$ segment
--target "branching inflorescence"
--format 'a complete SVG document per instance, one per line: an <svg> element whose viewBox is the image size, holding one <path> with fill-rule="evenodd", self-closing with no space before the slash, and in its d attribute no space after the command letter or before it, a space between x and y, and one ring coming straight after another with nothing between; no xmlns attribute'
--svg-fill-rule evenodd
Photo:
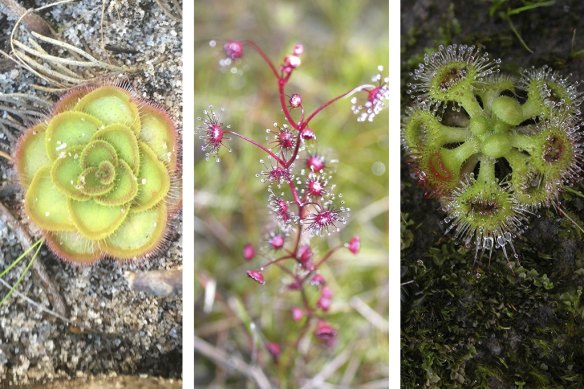
<svg viewBox="0 0 584 389"><path fill-rule="evenodd" d="M524 231L528 217L542 207L557 207L562 188L573 183L582 174L583 138L580 129L580 106L584 94L578 90L579 84L545 66L524 71L518 80L499 74L499 60L493 60L473 46L451 45L425 56L423 63L411 74L413 81L407 87L415 103L408 108L402 127L403 144L412 156L415 174L422 185L439 198L446 213L447 232L452 230L456 238L468 246L475 243L475 260L487 250L491 256L493 248L502 249L507 258L506 246L517 256L511 240Z"/></svg>
<svg viewBox="0 0 584 389"><path fill-rule="evenodd" d="M288 276L287 290L299 292L301 304L291 307L291 319L305 322L294 345L314 327L314 335L325 345L333 345L338 331L324 319L324 313L330 309L333 294L319 268L339 249L346 248L353 254L358 254L361 240L356 236L346 243L331 248L321 256L317 256L310 242L311 238L336 233L347 222L350 209L345 206L332 181L331 164L336 161L328 160L323 154L313 151L318 132L310 127L312 120L327 107L344 97L352 97L353 111L357 116L358 121L372 121L384 106L388 96L387 79L378 74L372 78L373 85L363 85L353 88L321 105L310 114L306 114L302 96L298 92L287 96L285 89L292 75L301 63L304 46L297 43L277 68L265 54L253 41L238 41L232 40L223 45L226 58L220 61L221 66L242 59L246 47L255 50L269 67L277 82L279 101L286 123L273 123L272 127L266 130L265 142L259 142L236 132L223 122L211 106L199 120L198 131L207 159L212 157L219 163L218 153L230 138L239 138L260 150L265 156L260 160L261 170L256 176L268 186L268 207L279 228L269 232L267 239L268 252L271 258L258 268L248 271L247 275L259 284L265 284L264 272L269 268L278 267ZM243 249L243 257L250 262L257 255L253 244L247 244ZM266 347L277 361L274 350L280 353L280 346L273 342L267 342ZM308 287L317 288L318 294L312 298ZM357 101L362 94L363 102ZM379 72L384 69L380 65Z"/></svg>

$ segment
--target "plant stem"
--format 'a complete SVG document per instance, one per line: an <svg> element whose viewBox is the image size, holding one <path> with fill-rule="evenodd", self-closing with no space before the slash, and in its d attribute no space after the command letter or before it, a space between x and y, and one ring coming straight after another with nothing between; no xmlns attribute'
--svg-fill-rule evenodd
<svg viewBox="0 0 584 389"><path fill-rule="evenodd" d="M288 78L284 79L278 79L278 83L280 102L282 109L286 119L291 126L295 129L300 132L306 125L303 123L299 124L295 122L290 113L287 106L285 99L285 86L287 82Z"/></svg>
<svg viewBox="0 0 584 389"><path fill-rule="evenodd" d="M302 123L302 128L306 127L311 120L321 111L329 106L338 100L348 95L353 92L356 88L353 88L323 104L319 107L306 118Z"/></svg>
<svg viewBox="0 0 584 389"><path fill-rule="evenodd" d="M259 148L266 153L276 160L279 164L285 167L286 167L286 163L279 157L270 150L265 147L262 145L249 138L234 131L230 130L224 132L227 134L231 134L238 137Z"/></svg>
<svg viewBox="0 0 584 389"><path fill-rule="evenodd" d="M284 260L290 259L294 258L294 256L289 254L282 256L268 262L264 265L260 267L264 269L271 265L276 264Z"/></svg>
<svg viewBox="0 0 584 389"><path fill-rule="evenodd" d="M244 40L243 43L250 46L261 56L264 61L269 67L274 75L279 81L280 77L275 67L269 58L260 47L256 45L254 41L248 40Z"/></svg>
<svg viewBox="0 0 584 389"><path fill-rule="evenodd" d="M336 246L332 248L316 263L311 271L304 276L301 280L301 284L303 284L308 278L310 276L315 272L316 272L321 265L331 257L333 253L337 251L339 249L345 247L341 244Z"/></svg>

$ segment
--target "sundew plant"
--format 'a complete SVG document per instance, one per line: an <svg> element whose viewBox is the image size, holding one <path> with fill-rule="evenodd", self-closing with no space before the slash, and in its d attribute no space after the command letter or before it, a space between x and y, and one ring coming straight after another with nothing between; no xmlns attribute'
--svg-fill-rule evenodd
<svg viewBox="0 0 584 389"><path fill-rule="evenodd" d="M72 89L58 102L47 119L27 130L19 140L14 158L20 182L24 192L24 207L27 215L42 231L44 241L59 258L78 264L88 264L105 257L121 260L143 258L158 251L165 241L168 230L168 220L180 207L178 166L179 156L177 131L169 116L159 107L140 99L124 88L116 85L93 85Z"/></svg>
<svg viewBox="0 0 584 389"><path fill-rule="evenodd" d="M249 265L245 273L250 280L248 290L262 288L267 282L267 273L277 273L285 288L288 304L286 319L298 323L298 331L290 343L282 343L283 334L276 334L273 339L262 339L265 349L271 356L274 363L287 366L291 354L297 352L299 344L308 337L324 349L334 348L339 330L327 317L335 292L321 269L341 249L357 255L362 244L358 234L347 235L340 243L320 252L316 249L318 242L334 234L339 234L349 219L351 210L334 182L335 170L342 162L336 161L318 140L321 131L343 131L339 129L313 127L313 118L334 114L333 108L352 110L356 124L373 121L385 106L388 96L388 79L383 76L383 66L378 66L377 72L368 83L348 88L345 92L312 109L309 100L310 95L297 90L287 91L289 81L300 71L303 59L317 57L318 53L305 53L303 44L293 44L287 55L276 65L255 42L248 40L230 40L221 45L213 41L211 47L222 46L224 56L219 62L223 67L241 63L254 51L259 56L273 77L273 85L277 90L278 99L265 105L265 115L273 118L269 128L256 130L251 134L243 134L229 124L226 118L230 113L210 105L198 118L197 131L208 164L221 163L222 154L232 152L231 143L238 141L256 150L263 155L255 166L248 166L250 179L258 180L266 189L266 212L255 212L259 223L267 219L261 214L271 215L267 224L265 241L250 243L241 248L243 258Z"/></svg>
<svg viewBox="0 0 584 389"><path fill-rule="evenodd" d="M519 79L499 73L500 59L490 59L488 54L473 46L453 44L426 55L423 61L411 75L412 79L407 88L414 102L407 110L402 129L403 142L411 157L413 170L421 185L432 195L439 199L446 216L447 232L452 231L456 239L467 246L474 246L475 262L487 251L490 259L494 249L500 249L508 260L510 252L514 258L519 258L512 241L527 228L529 218L545 207L559 208L559 196L565 187L573 185L582 175L583 141L579 108L583 98L578 82L547 67L524 69Z"/></svg>

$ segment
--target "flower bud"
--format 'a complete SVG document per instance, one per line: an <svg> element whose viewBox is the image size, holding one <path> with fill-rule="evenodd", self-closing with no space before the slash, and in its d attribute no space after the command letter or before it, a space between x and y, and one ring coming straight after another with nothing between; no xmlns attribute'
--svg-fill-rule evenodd
<svg viewBox="0 0 584 389"><path fill-rule="evenodd" d="M329 287L326 286L322 288L320 296L316 304L316 305L324 311L328 311L330 308L332 301L332 292Z"/></svg>
<svg viewBox="0 0 584 389"><path fill-rule="evenodd" d="M263 275L262 272L261 272L257 270L249 270L251 271L247 271L247 273L248 277L249 277L258 283L258 284L263 285L265 284L265 280Z"/></svg>
<svg viewBox="0 0 584 389"><path fill-rule="evenodd" d="M303 54L304 50L304 49L303 45L298 43L299 44L295 44L295 45L292 52L294 55L299 56Z"/></svg>
<svg viewBox="0 0 584 389"><path fill-rule="evenodd" d="M301 63L301 58L296 55L289 55L285 57L284 62L284 66L293 69L297 68Z"/></svg>
<svg viewBox="0 0 584 389"><path fill-rule="evenodd" d="M319 321L315 330L315 336L324 344L329 347L333 346L335 342L336 338L337 332L332 326L323 320Z"/></svg>
<svg viewBox="0 0 584 389"><path fill-rule="evenodd" d="M244 259L248 261L252 260L255 256L256 252L254 247L251 243L247 243L244 247L243 252Z"/></svg>
<svg viewBox="0 0 584 389"><path fill-rule="evenodd" d="M301 106L302 104L302 98L299 94L295 93L290 97L289 102L290 106L293 108L297 108Z"/></svg>
<svg viewBox="0 0 584 389"><path fill-rule="evenodd" d="M270 238L269 243L275 251L280 249L284 246L285 240L283 235L281 234L276 234Z"/></svg>
<svg viewBox="0 0 584 389"><path fill-rule="evenodd" d="M242 42L235 40L231 40L224 44L224 51L227 57L233 60L239 59L243 56L244 50Z"/></svg>
<svg viewBox="0 0 584 389"><path fill-rule="evenodd" d="M351 253L355 254L355 255L359 253L360 249L360 237L358 236L353 236L352 238L347 245L347 247Z"/></svg>
<svg viewBox="0 0 584 389"><path fill-rule="evenodd" d="M309 156L306 161L306 167L311 171L315 173L317 173L324 169L326 165L324 157L315 154Z"/></svg>
<svg viewBox="0 0 584 389"><path fill-rule="evenodd" d="M311 285L316 286L321 286L326 285L326 281L324 277L320 274L316 274L311 278L310 283Z"/></svg>
<svg viewBox="0 0 584 389"><path fill-rule="evenodd" d="M315 140L316 138L316 136L313 130L309 128L304 128L301 132L301 136L303 140Z"/></svg>
<svg viewBox="0 0 584 389"><path fill-rule="evenodd" d="M299 321L300 320L304 317L304 313L302 309L298 307L293 307L291 311L293 320L295 321Z"/></svg>
<svg viewBox="0 0 584 389"><path fill-rule="evenodd" d="M279 357L281 353L281 348L279 344L274 342L267 342L265 345L268 352L269 352L273 359L276 364L278 363Z"/></svg>
<svg viewBox="0 0 584 389"><path fill-rule="evenodd" d="M304 245L299 248L297 255L297 259L300 263L304 265L305 264L311 260L313 253L310 246L308 245Z"/></svg>

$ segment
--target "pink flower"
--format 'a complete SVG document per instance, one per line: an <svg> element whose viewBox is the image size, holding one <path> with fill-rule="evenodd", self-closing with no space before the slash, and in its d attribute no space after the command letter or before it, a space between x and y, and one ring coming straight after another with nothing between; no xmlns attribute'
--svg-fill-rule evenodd
<svg viewBox="0 0 584 389"><path fill-rule="evenodd" d="M322 156L315 154L311 154L306 160L306 167L311 171L315 173L317 173L324 169L326 165L325 162L325 158Z"/></svg>

